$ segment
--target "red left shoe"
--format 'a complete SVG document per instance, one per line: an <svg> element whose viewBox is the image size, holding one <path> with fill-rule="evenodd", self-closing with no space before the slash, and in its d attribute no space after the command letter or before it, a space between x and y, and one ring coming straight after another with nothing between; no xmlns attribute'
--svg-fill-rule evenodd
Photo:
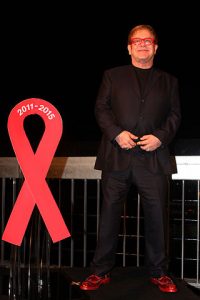
<svg viewBox="0 0 200 300"><path fill-rule="evenodd" d="M80 289L83 290L94 290L98 289L101 285L106 284L110 282L110 275L109 273L102 276L100 276L93 274L91 275L83 281L80 285Z"/></svg>
<svg viewBox="0 0 200 300"><path fill-rule="evenodd" d="M165 275L159 278L156 278L152 277L151 280L152 283L158 286L159 289L163 292L173 293L178 291L176 284L174 283L172 279L168 276Z"/></svg>

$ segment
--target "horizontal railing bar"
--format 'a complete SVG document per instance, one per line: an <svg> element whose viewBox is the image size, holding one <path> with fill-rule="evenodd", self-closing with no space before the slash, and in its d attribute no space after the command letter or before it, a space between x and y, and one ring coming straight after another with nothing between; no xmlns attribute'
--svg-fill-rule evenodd
<svg viewBox="0 0 200 300"><path fill-rule="evenodd" d="M51 164L47 177L50 178L76 179L101 179L101 171L97 170L94 170L94 166L96 157L92 156L93 157L54 157ZM200 156L175 156L177 167L178 172L172 175L172 180L200 180ZM17 178L21 178L22 174L16 159L15 157L0 157L0 178L9 178L13 177Z"/></svg>

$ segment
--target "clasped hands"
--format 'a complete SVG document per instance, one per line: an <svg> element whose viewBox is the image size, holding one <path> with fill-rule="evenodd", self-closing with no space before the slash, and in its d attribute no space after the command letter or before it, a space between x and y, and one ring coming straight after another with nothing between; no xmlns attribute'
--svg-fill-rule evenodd
<svg viewBox="0 0 200 300"><path fill-rule="evenodd" d="M160 147L162 143L161 142L157 137L151 134L142 136L143 137L138 138L138 136L136 136L128 131L122 131L115 139L116 141L122 149L127 150L131 149L138 145L142 150L147 151L153 151Z"/></svg>

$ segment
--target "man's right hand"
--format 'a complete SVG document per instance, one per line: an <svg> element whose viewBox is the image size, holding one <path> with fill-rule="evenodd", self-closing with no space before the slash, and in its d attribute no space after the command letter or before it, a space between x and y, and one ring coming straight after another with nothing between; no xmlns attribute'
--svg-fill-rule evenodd
<svg viewBox="0 0 200 300"><path fill-rule="evenodd" d="M115 139L119 146L123 149L128 150L135 147L136 146L136 142L135 144L134 140L139 138L128 131L122 131Z"/></svg>

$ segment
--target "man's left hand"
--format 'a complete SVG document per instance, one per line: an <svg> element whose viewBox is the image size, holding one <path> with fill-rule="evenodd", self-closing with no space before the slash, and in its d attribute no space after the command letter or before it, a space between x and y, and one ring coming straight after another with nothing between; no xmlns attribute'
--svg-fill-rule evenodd
<svg viewBox="0 0 200 300"><path fill-rule="evenodd" d="M160 147L162 143L161 142L157 137L151 134L149 135L145 135L141 137L140 136L140 140L141 141L137 142L137 146L138 144L142 150L149 151L153 151Z"/></svg>

